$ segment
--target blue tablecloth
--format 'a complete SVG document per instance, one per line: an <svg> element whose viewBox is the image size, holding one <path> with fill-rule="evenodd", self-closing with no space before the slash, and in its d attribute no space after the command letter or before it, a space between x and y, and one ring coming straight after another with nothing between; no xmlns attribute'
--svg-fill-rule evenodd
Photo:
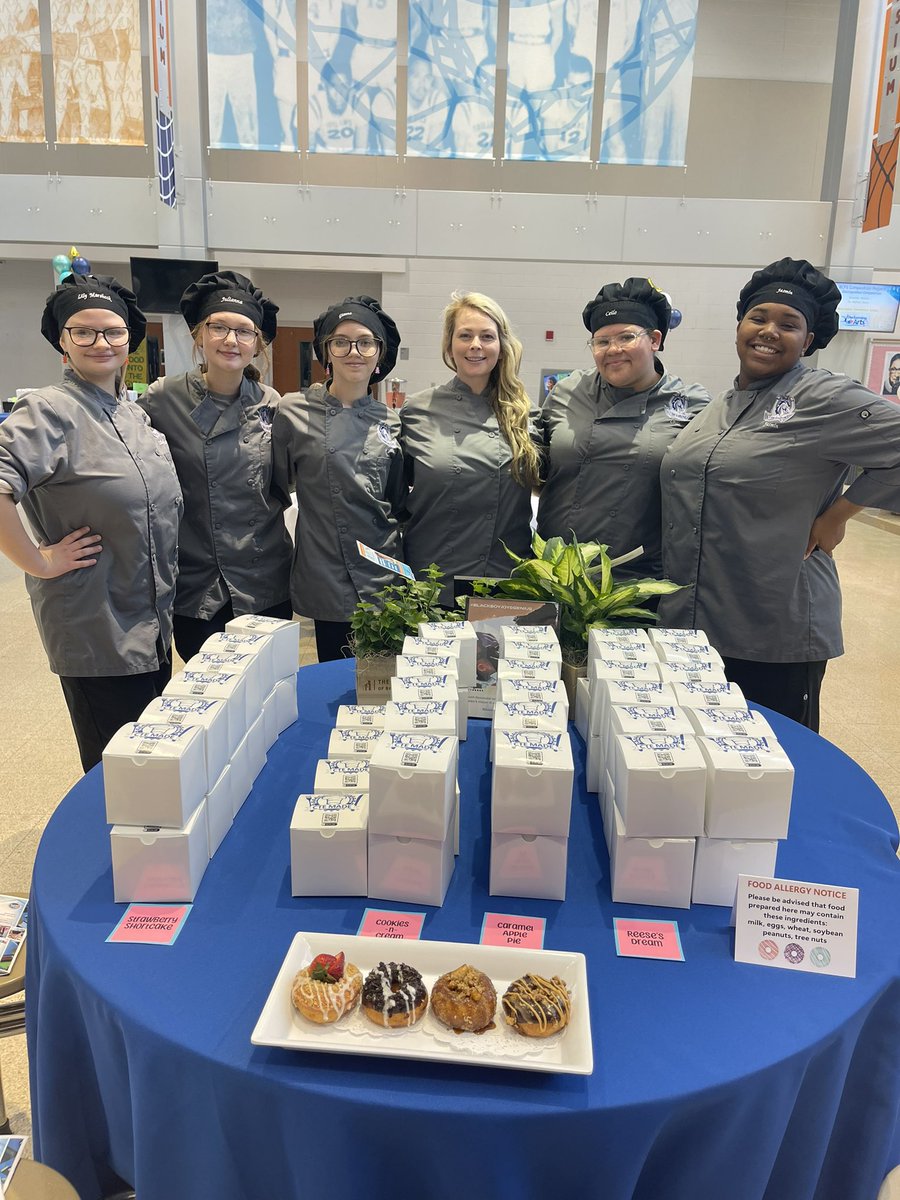
<svg viewBox="0 0 900 1200"><path fill-rule="evenodd" d="M612 904L597 799L577 786L570 837L568 899L563 903L488 897L489 812L488 723L472 721L461 753L462 847L445 906L428 911L424 938L477 942L485 910L546 916L546 948L580 950L587 956L596 1069L586 1077L254 1048L248 1039L295 931L356 932L366 900L291 898L288 824L297 793L309 789L339 703L353 700L352 664L336 663L300 670L301 720L284 733L208 871L182 933L173 948L105 944L123 909L114 905L101 776L96 768L67 795L49 823L35 862L26 979L35 1155L71 1178L84 1200L99 1197L109 1166L136 1186L139 1200L293 1200L309 1197L542 1200L559 1195L627 1200L873 1200L885 1171L900 1160L900 881L896 823L880 791L852 760L804 728L767 713L797 769L790 837L778 853L780 876L860 887L858 976L848 981L734 963L728 909L701 906L675 911ZM686 963L616 959L612 915L678 918ZM579 779L583 782L583 744L573 733Z"/></svg>

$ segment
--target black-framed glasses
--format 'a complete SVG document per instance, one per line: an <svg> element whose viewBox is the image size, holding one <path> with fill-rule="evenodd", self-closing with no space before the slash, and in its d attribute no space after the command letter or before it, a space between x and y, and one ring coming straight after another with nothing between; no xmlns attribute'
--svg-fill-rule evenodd
<svg viewBox="0 0 900 1200"><path fill-rule="evenodd" d="M612 348L617 349L631 349L641 337L648 333L647 329L638 331L627 331L613 337L595 337L590 339L587 344L590 349L595 352L605 352Z"/></svg>
<svg viewBox="0 0 900 1200"><path fill-rule="evenodd" d="M243 327L238 328L218 322L206 321L206 328L213 340L226 340L229 334L233 334L238 343L245 346L255 344L258 335L256 329L250 329Z"/></svg>
<svg viewBox="0 0 900 1200"><path fill-rule="evenodd" d="M97 341L98 337L102 337L110 347L117 347L127 344L130 338L130 330L126 327L115 327L104 329L95 329L83 327L71 327L65 326L64 331L68 333L74 345L83 348L92 347Z"/></svg>
<svg viewBox="0 0 900 1200"><path fill-rule="evenodd" d="M350 339L343 335L339 335L328 340L326 344L335 357L347 357L354 346L362 358L370 358L379 352L381 345L379 340L370 336L364 336L357 339Z"/></svg>

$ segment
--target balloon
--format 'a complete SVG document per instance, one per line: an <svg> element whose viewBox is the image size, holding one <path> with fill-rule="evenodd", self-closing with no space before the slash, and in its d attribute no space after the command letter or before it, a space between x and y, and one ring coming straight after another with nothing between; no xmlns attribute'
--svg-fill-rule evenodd
<svg viewBox="0 0 900 1200"><path fill-rule="evenodd" d="M675 329L681 324L683 317L682 312L676 308L672 308L669 324L669 329Z"/></svg>
<svg viewBox="0 0 900 1200"><path fill-rule="evenodd" d="M58 286L67 275L71 273L70 262L68 256L64 254L57 254L51 261L56 285Z"/></svg>
<svg viewBox="0 0 900 1200"><path fill-rule="evenodd" d="M71 266L72 271L78 274L85 275L90 274L91 269L89 261L80 255L72 259Z"/></svg>

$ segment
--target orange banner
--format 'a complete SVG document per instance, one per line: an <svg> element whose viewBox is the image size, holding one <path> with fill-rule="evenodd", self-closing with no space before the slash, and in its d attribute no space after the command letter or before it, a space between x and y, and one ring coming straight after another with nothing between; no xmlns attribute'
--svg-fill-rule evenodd
<svg viewBox="0 0 900 1200"><path fill-rule="evenodd" d="M862 228L864 232L888 226L890 222L897 165L898 141L897 119L900 94L900 0L888 0L886 6L882 53L882 67L879 79L865 214Z"/></svg>

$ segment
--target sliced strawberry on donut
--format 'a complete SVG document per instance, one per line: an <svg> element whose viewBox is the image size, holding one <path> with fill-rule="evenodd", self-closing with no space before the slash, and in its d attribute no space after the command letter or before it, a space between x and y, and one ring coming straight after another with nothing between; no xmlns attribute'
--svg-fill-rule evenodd
<svg viewBox="0 0 900 1200"><path fill-rule="evenodd" d="M345 957L344 952L335 955L324 953L317 955L310 964L309 971L310 978L319 982L328 983L338 982L344 975Z"/></svg>

